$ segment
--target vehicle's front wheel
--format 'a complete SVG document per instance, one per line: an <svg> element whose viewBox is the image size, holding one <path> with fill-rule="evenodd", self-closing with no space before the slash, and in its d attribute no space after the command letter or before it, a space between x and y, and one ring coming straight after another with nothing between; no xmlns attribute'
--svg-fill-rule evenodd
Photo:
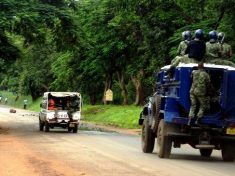
<svg viewBox="0 0 235 176"><path fill-rule="evenodd" d="M76 124L73 128L73 133L77 133L78 129L78 125Z"/></svg>
<svg viewBox="0 0 235 176"><path fill-rule="evenodd" d="M168 124L163 120L165 119L161 119L159 124L157 136L157 152L159 157L162 158L169 158L171 152L172 142L169 136L165 135L167 134L167 128Z"/></svg>
<svg viewBox="0 0 235 176"><path fill-rule="evenodd" d="M222 150L221 150L223 161L232 162L234 161L235 157L235 145L233 144L226 143L222 146Z"/></svg>
<svg viewBox="0 0 235 176"><path fill-rule="evenodd" d="M46 120L45 125L45 132L49 132L50 130L49 124Z"/></svg>
<svg viewBox="0 0 235 176"><path fill-rule="evenodd" d="M142 147L142 151L145 153L152 153L154 148L155 139L155 135L152 130L148 123L148 118L145 118L142 126L142 133L141 137Z"/></svg>
<svg viewBox="0 0 235 176"><path fill-rule="evenodd" d="M210 157L212 153L213 149L200 149L200 152L201 156L206 157Z"/></svg>

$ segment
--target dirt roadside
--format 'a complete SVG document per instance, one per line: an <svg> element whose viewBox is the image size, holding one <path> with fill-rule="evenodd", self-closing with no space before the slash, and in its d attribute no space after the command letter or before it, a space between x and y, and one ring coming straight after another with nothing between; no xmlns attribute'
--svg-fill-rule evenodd
<svg viewBox="0 0 235 176"><path fill-rule="evenodd" d="M72 168L64 164L63 162L53 159L53 157L45 157L46 153L40 153L36 152L29 147L28 144L18 138L13 136L9 132L5 133L5 129L1 128L1 131L4 131L5 134L0 134L0 175L3 176L28 176L32 175L37 176L60 176L69 175L73 176L78 175L78 176L83 175L87 175L83 172L78 172Z"/></svg>
<svg viewBox="0 0 235 176"><path fill-rule="evenodd" d="M141 129L124 129L111 126L108 126L96 124L89 122L82 121L81 125L80 126L81 129L93 130L97 131L114 132L122 134L133 135L140 135L141 133Z"/></svg>

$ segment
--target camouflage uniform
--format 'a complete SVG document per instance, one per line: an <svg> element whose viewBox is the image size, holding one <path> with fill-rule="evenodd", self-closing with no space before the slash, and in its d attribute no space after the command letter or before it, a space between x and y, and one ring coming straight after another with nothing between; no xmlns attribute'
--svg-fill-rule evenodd
<svg viewBox="0 0 235 176"><path fill-rule="evenodd" d="M182 62L180 61L185 59L180 57L183 57L185 54L185 52L189 42L186 40L183 41L181 41L179 45L177 51L177 55L179 56L176 56L171 62L171 66L175 61L177 63Z"/></svg>
<svg viewBox="0 0 235 176"><path fill-rule="evenodd" d="M218 59L214 59L210 61L210 63L219 65L223 65L230 66L235 68L235 64L231 61L227 60L224 60L220 58Z"/></svg>
<svg viewBox="0 0 235 176"><path fill-rule="evenodd" d="M188 55L183 55L185 56L177 56L172 60L171 65L171 66L175 67L179 65L179 63L186 63L184 64L191 63L198 63L198 61L192 58L189 58Z"/></svg>
<svg viewBox="0 0 235 176"><path fill-rule="evenodd" d="M210 78L208 73L201 69L197 70L194 70L192 73L192 85L190 90L191 108L190 106L189 118L196 116L199 118L201 118L206 110L209 109L209 98L207 95L208 88L210 84ZM197 105L199 107L198 112L196 115Z"/></svg>
<svg viewBox="0 0 235 176"><path fill-rule="evenodd" d="M232 56L232 49L231 45L230 45L226 43L221 43L223 44L219 44L221 49L221 55L222 59L226 59L224 60L231 58Z"/></svg>
<svg viewBox="0 0 235 176"><path fill-rule="evenodd" d="M217 42L211 43L212 42L207 42L206 45L206 62L210 62L212 60L220 57L221 55L221 49L220 44L216 43Z"/></svg>
<svg viewBox="0 0 235 176"><path fill-rule="evenodd" d="M207 52L206 53L206 62L214 64L223 65L225 65L235 67L235 64L231 61L227 60L231 54L230 52L232 52L231 47L232 46L225 44L226 45L222 46L224 44L214 43L207 42L206 45Z"/></svg>
<svg viewBox="0 0 235 176"><path fill-rule="evenodd" d="M178 47L177 54L180 56L184 56L185 54L186 49L188 45L189 41L185 40L186 41L181 41Z"/></svg>

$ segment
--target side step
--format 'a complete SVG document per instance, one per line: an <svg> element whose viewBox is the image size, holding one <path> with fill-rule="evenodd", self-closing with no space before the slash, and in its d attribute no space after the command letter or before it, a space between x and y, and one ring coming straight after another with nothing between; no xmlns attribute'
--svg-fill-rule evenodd
<svg viewBox="0 0 235 176"><path fill-rule="evenodd" d="M202 144L198 144L200 145L195 145L195 148L200 149L214 149L215 147L215 145L210 145Z"/></svg>

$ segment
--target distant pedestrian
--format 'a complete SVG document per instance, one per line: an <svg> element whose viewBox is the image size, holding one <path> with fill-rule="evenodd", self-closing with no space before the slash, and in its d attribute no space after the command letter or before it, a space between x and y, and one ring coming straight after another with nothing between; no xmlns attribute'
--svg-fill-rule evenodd
<svg viewBox="0 0 235 176"><path fill-rule="evenodd" d="M15 102L18 101L19 97L19 95L17 93L15 100Z"/></svg>
<svg viewBox="0 0 235 176"><path fill-rule="evenodd" d="M26 99L23 101L24 105L24 109L26 109L27 108L28 100Z"/></svg>
<svg viewBox="0 0 235 176"><path fill-rule="evenodd" d="M5 104L9 103L8 102L8 98L6 96L5 100Z"/></svg>
<svg viewBox="0 0 235 176"><path fill-rule="evenodd" d="M2 100L2 96L0 96L0 104Z"/></svg>

